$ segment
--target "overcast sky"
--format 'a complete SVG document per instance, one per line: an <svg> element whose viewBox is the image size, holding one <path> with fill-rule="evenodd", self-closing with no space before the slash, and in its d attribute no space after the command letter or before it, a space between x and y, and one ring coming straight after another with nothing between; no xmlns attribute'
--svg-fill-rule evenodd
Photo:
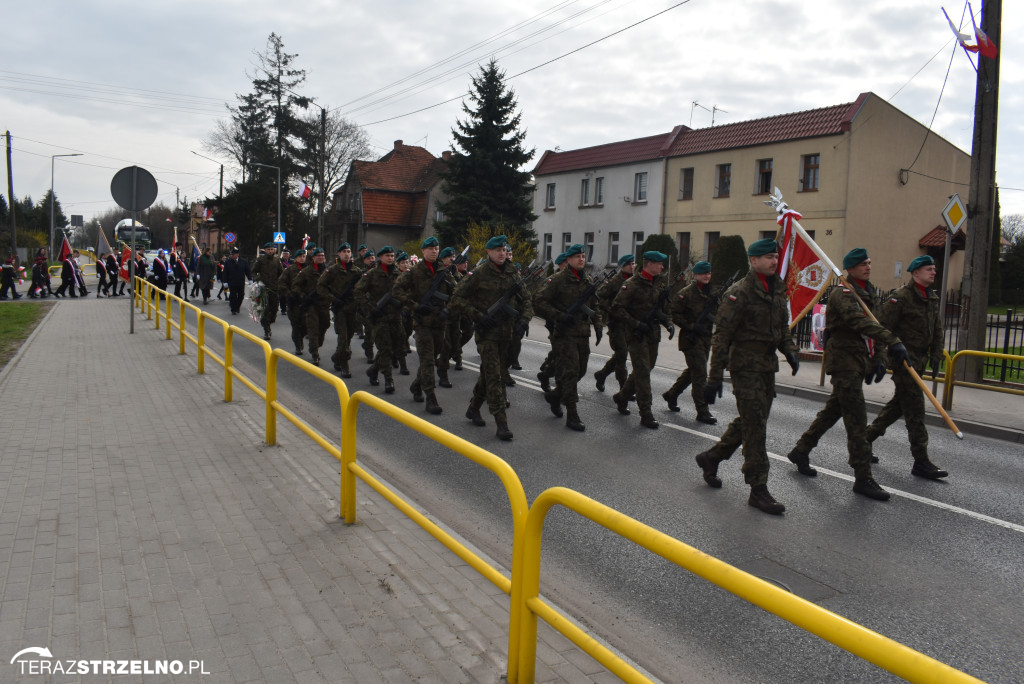
<svg viewBox="0 0 1024 684"><path fill-rule="evenodd" d="M716 125L854 101L860 92L872 91L927 126L935 110L955 45L938 3L921 0L886 1L691 0L679 5L672 0L509 1L428 3L393 0L366 2L235 0L128 2L97 0L73 3L47 0L6 4L0 54L0 129L13 133L14 196L40 199L50 186L51 155L78 152L84 156L56 160L55 190L67 214L92 215L114 207L108 187L116 170L137 163L160 180L159 201L172 205L177 190L194 200L217 194L217 165L194 155L236 94L250 92L256 52L265 50L267 36L275 31L309 76L302 92L365 127L379 157L399 139L439 154L451 145L451 129L461 112L459 100L403 116L464 94L479 65L496 56L517 95L528 146L537 149L532 167L545 149L571 149L667 132L675 125L709 126L714 106ZM1024 213L1024 70L1020 56L1024 35L1024 2L1003 2L998 176L1004 213ZM970 154L976 74L962 51L956 52L932 130ZM956 23L964 13L964 5L945 6Z"/></svg>

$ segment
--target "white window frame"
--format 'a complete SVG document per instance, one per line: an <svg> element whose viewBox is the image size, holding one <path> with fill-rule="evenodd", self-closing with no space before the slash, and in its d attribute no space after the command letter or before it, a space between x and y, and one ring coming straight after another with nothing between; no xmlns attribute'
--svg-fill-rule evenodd
<svg viewBox="0 0 1024 684"><path fill-rule="evenodd" d="M633 203L647 203L648 176L648 172L636 172L634 180L634 184Z"/></svg>
<svg viewBox="0 0 1024 684"><path fill-rule="evenodd" d="M609 247L608 251L609 257L609 264L617 263L620 256L619 251L619 232L609 232L608 236L609 242Z"/></svg>
<svg viewBox="0 0 1024 684"><path fill-rule="evenodd" d="M562 237L562 247L561 252L566 252L572 244L572 232L563 232Z"/></svg>
<svg viewBox="0 0 1024 684"><path fill-rule="evenodd" d="M587 262L589 263L593 260L594 245L595 233L591 232L585 232L583 242Z"/></svg>
<svg viewBox="0 0 1024 684"><path fill-rule="evenodd" d="M581 180L580 206L590 206L590 178L585 178Z"/></svg>
<svg viewBox="0 0 1024 684"><path fill-rule="evenodd" d="M645 240L645 235L643 231L634 231L632 234L632 252L636 258Z"/></svg>
<svg viewBox="0 0 1024 684"><path fill-rule="evenodd" d="M595 177L594 192L594 202L596 206L603 206L604 202L604 177Z"/></svg>
<svg viewBox="0 0 1024 684"><path fill-rule="evenodd" d="M553 236L550 232L543 234L543 249L542 247L543 260L546 262L552 260L552 248Z"/></svg>
<svg viewBox="0 0 1024 684"><path fill-rule="evenodd" d="M556 205L556 183L548 183L546 187L545 204L545 209L554 209Z"/></svg>

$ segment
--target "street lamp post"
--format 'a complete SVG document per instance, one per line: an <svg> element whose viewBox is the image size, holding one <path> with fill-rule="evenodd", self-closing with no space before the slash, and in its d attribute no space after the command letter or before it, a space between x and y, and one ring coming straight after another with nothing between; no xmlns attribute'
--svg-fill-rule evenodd
<svg viewBox="0 0 1024 684"><path fill-rule="evenodd" d="M251 165L256 166L275 169L277 172L277 223L277 232L281 232L281 172L280 167L266 164L252 162Z"/></svg>
<svg viewBox="0 0 1024 684"><path fill-rule="evenodd" d="M54 183L55 158L60 157L67 157L82 156L82 153L68 153L62 154L51 155L51 183L50 232L50 243L48 259L52 259L54 248L55 216Z"/></svg>

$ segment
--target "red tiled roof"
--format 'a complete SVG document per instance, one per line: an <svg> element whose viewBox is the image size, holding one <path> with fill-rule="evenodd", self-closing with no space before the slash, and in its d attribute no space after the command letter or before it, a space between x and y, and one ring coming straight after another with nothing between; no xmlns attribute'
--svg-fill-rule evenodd
<svg viewBox="0 0 1024 684"><path fill-rule="evenodd" d="M919 247L923 248L936 247L944 247L945 243L945 237L947 230L946 226L942 225L938 225L922 237L919 242ZM955 247L957 246L962 247L966 238L965 233L961 227L952 237L951 245Z"/></svg>
<svg viewBox="0 0 1024 684"><path fill-rule="evenodd" d="M417 193L381 191L363 188L362 196L363 222L370 224L418 227L422 225L426 209L427 196L425 192Z"/></svg>
<svg viewBox="0 0 1024 684"><path fill-rule="evenodd" d="M851 122L871 93L862 93L854 102L816 109L683 132L674 142L666 155L673 157L801 139L840 134L849 130Z"/></svg>
<svg viewBox="0 0 1024 684"><path fill-rule="evenodd" d="M355 161L351 166L363 188L402 191L414 191L425 189L421 187L424 174L439 160L422 147L406 145L397 142L395 148L376 161Z"/></svg>
<svg viewBox="0 0 1024 684"><path fill-rule="evenodd" d="M666 144L676 132L685 127L677 127L673 132L563 152L545 151L534 170L534 175L545 175L573 170L607 167L657 159L662 156Z"/></svg>

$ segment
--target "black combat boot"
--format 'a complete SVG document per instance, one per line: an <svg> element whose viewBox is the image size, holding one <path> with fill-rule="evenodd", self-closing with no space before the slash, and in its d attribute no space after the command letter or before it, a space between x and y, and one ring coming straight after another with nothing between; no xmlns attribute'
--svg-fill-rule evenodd
<svg viewBox="0 0 1024 684"><path fill-rule="evenodd" d="M264 329L264 340L270 340L271 338L271 329L269 326L265 326Z"/></svg>
<svg viewBox="0 0 1024 684"><path fill-rule="evenodd" d="M385 376L385 381L384 392L387 394L391 394L395 392L395 387L393 379L391 376Z"/></svg>
<svg viewBox="0 0 1024 684"><path fill-rule="evenodd" d="M669 410L675 412L679 412L680 408L677 403L678 393L674 393L672 389L671 389L663 393L662 397L667 403Z"/></svg>
<svg viewBox="0 0 1024 684"><path fill-rule="evenodd" d="M452 388L452 384L449 379L446 372L439 375L438 383L437 383L439 387L446 388Z"/></svg>
<svg viewBox="0 0 1024 684"><path fill-rule="evenodd" d="M506 441L511 441L513 438L513 434L509 428L505 414L503 412L495 415L496 426L496 436L499 440Z"/></svg>
<svg viewBox="0 0 1024 684"><path fill-rule="evenodd" d="M481 415L479 407L476 407L470 404L465 415L472 423L475 426L481 427L487 424Z"/></svg>
<svg viewBox="0 0 1024 684"><path fill-rule="evenodd" d="M769 514L776 515L782 514L785 510L785 506L774 499L767 489L766 485L759 485L751 488L748 504L749 505Z"/></svg>
<svg viewBox="0 0 1024 684"><path fill-rule="evenodd" d="M935 480L948 477L948 472L939 468L934 464L930 460L926 455L922 458L916 459L912 468L911 473L916 476L928 479Z"/></svg>
<svg viewBox="0 0 1024 684"><path fill-rule="evenodd" d="M696 420L701 423L711 425L716 425L718 421L710 412L707 408L702 408L704 409L698 410Z"/></svg>
<svg viewBox="0 0 1024 684"><path fill-rule="evenodd" d="M641 425L648 428L655 429L659 429L659 423L654 417L650 410L641 412Z"/></svg>
<svg viewBox="0 0 1024 684"><path fill-rule="evenodd" d="M717 488L722 488L722 481L717 475L718 463L710 450L697 454L695 458L696 462L703 472L703 477L705 481L710 487Z"/></svg>
<svg viewBox="0 0 1024 684"><path fill-rule="evenodd" d="M371 367L367 369L366 373L369 378L370 385L375 386L379 386L379 372L375 366L371 366Z"/></svg>
<svg viewBox="0 0 1024 684"><path fill-rule="evenodd" d="M596 382L596 389L600 392L605 392L605 382L608 375L602 371L604 370L598 370L594 375Z"/></svg>
<svg viewBox="0 0 1024 684"><path fill-rule="evenodd" d="M549 404L552 414L556 417L561 418L563 415L560 399L557 392L551 391L545 391L543 394L544 398Z"/></svg>
<svg viewBox="0 0 1024 684"><path fill-rule="evenodd" d="M428 413L435 415L441 414L443 409L440 406L437 401L436 396L433 390L429 390L425 393L426 403L425 408Z"/></svg>
<svg viewBox="0 0 1024 684"><path fill-rule="evenodd" d="M311 363L315 366L320 366L320 358L317 351L311 351Z"/></svg>
<svg viewBox="0 0 1024 684"><path fill-rule="evenodd" d="M414 381L410 387L410 391L412 392L414 401L417 402L424 402L424 395L418 382L419 381Z"/></svg>
<svg viewBox="0 0 1024 684"><path fill-rule="evenodd" d="M585 430L585 425L581 420L579 416L575 405L566 405L566 426L575 431L581 432Z"/></svg>
<svg viewBox="0 0 1024 684"><path fill-rule="evenodd" d="M349 367L348 361L342 361L340 364L339 373L342 378L348 379L352 377Z"/></svg>
<svg viewBox="0 0 1024 684"><path fill-rule="evenodd" d="M853 491L864 496L880 501L886 501L890 499L890 494L879 486L872 477L868 476L869 477L857 478L853 486Z"/></svg>
<svg viewBox="0 0 1024 684"><path fill-rule="evenodd" d="M795 447L787 455L788 460L797 465L799 473L806 476L813 477L817 475L816 469L811 466L809 462L809 455L804 453Z"/></svg>
<svg viewBox="0 0 1024 684"><path fill-rule="evenodd" d="M463 366L461 357L455 359L454 370L457 371L461 371L463 370Z"/></svg>
<svg viewBox="0 0 1024 684"><path fill-rule="evenodd" d="M618 412L622 415L630 415L630 411L628 407L629 400L620 393L620 392L614 394L612 398L616 405Z"/></svg>
<svg viewBox="0 0 1024 684"><path fill-rule="evenodd" d="M405 357L404 356L399 358L399 369L401 375L410 375L407 365Z"/></svg>
<svg viewBox="0 0 1024 684"><path fill-rule="evenodd" d="M541 388L543 392L550 392L551 388L549 383L549 379L546 373L542 371L537 373L537 378L540 383Z"/></svg>
<svg viewBox="0 0 1024 684"><path fill-rule="evenodd" d="M373 364L374 362L374 356L372 350L364 350L365 352L365 356L367 363Z"/></svg>

